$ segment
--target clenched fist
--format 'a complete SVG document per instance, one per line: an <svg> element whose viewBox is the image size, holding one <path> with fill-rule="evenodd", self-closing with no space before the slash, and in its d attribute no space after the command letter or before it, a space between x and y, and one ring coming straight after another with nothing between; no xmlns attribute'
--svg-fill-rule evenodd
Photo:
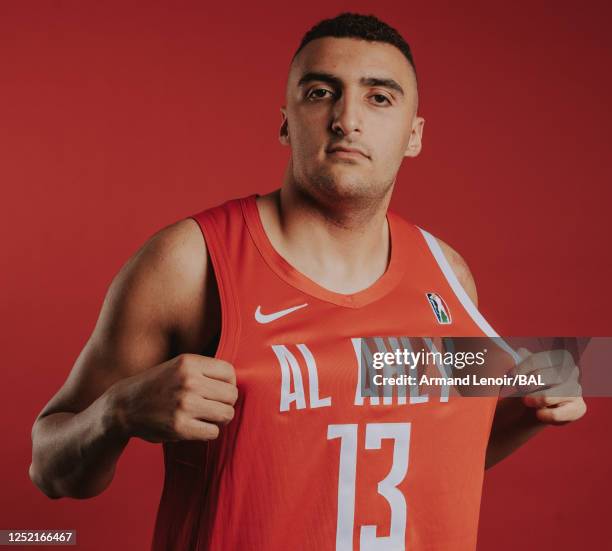
<svg viewBox="0 0 612 551"><path fill-rule="evenodd" d="M213 440L219 435L219 426L230 422L234 415L234 405L238 396L234 369L232 365L224 361L195 354L182 354L170 360L131 377L120 380L113 386L112 393L113 410L124 437L136 436L153 443L183 440Z"/></svg>
<svg viewBox="0 0 612 551"><path fill-rule="evenodd" d="M540 352L532 354L524 347L517 350L523 361L511 372L518 374L535 375L545 384L544 388L524 395L522 399L524 405L535 409L536 416L542 423L558 425L577 420L585 414L587 408L582 395L582 390L579 381L579 371L570 353L565 350L555 350Z"/></svg>

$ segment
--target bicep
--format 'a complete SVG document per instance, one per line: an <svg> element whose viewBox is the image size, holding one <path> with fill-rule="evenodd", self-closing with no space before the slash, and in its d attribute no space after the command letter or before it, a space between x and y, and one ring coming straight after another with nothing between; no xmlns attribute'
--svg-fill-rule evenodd
<svg viewBox="0 0 612 551"><path fill-rule="evenodd" d="M192 222L181 221L155 235L122 267L113 280L104 299L94 330L76 360L64 384L39 414L39 418L59 411L76 413L86 408L118 380L131 376L171 358L172 338L178 319L190 315L186 310L197 303L197 295L202 292L197 283L202 283L206 267L206 257L204 245L193 232Z"/></svg>

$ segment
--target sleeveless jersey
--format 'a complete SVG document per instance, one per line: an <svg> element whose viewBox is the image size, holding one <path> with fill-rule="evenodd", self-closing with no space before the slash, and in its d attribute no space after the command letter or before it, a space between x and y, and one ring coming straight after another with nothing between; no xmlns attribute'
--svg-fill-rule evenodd
<svg viewBox="0 0 612 551"><path fill-rule="evenodd" d="M369 288L349 295L332 292L300 273L273 248L264 230L254 194L193 215L202 230L218 284L222 315L220 340L215 357L229 361L235 367L239 394L233 421L221 428L219 438L209 442L184 441L164 443L165 480L153 538L152 551L324 551L475 550L486 449L497 397L419 396L364 397L359 389L360 337L411 336L496 336L463 289L434 237L389 210L387 217L392 245L387 271Z"/></svg>

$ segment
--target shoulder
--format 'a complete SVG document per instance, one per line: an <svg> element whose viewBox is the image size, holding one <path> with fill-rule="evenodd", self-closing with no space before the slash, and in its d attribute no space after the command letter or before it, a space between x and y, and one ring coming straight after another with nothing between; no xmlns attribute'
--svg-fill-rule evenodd
<svg viewBox="0 0 612 551"><path fill-rule="evenodd" d="M455 275L469 297L476 307L478 307L478 299L475 281L466 261L456 250L443 240L422 229L411 221L392 211L388 211L394 216L395 223L403 224L405 228L409 227L418 232L423 230L426 240L435 239Z"/></svg>
<svg viewBox="0 0 612 551"><path fill-rule="evenodd" d="M186 284L200 280L206 271L207 261L207 254L206 247L203 237L196 221L190 218L185 218L161 229L152 235L136 252L128 261L122 269L131 272L134 277L138 278L143 277L161 286L167 283L173 283L170 287L165 288L166 292L181 292L175 284L180 282Z"/></svg>
<svg viewBox="0 0 612 551"><path fill-rule="evenodd" d="M145 248L149 254L168 269L174 269L182 272L186 267L189 273L195 269L205 267L207 259L206 244L198 224L193 218L184 218L161 229L151 236L145 244Z"/></svg>
<svg viewBox="0 0 612 551"><path fill-rule="evenodd" d="M114 278L110 290L110 300L125 313L125 317L142 319L142 316L165 331L181 333L186 324L193 323L202 312L208 283L214 283L214 276L210 277L210 271L207 250L201 231L196 221L190 218L185 218L163 228L152 235L145 242L128 260Z"/></svg>
<svg viewBox="0 0 612 551"><path fill-rule="evenodd" d="M475 306L478 306L478 300L475 282L470 270L466 262L458 252L444 241L436 237L435 238L443 252L445 257L449 263L459 281Z"/></svg>

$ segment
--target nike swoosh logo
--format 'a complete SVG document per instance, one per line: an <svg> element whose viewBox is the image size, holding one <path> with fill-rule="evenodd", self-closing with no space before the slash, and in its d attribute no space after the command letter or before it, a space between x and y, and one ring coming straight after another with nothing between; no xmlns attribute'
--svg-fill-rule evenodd
<svg viewBox="0 0 612 551"><path fill-rule="evenodd" d="M261 311L261 306L258 306L255 312L255 320L259 323L264 324L272 322L297 310L309 305L305 303L300 305L299 305L269 314L263 314Z"/></svg>

